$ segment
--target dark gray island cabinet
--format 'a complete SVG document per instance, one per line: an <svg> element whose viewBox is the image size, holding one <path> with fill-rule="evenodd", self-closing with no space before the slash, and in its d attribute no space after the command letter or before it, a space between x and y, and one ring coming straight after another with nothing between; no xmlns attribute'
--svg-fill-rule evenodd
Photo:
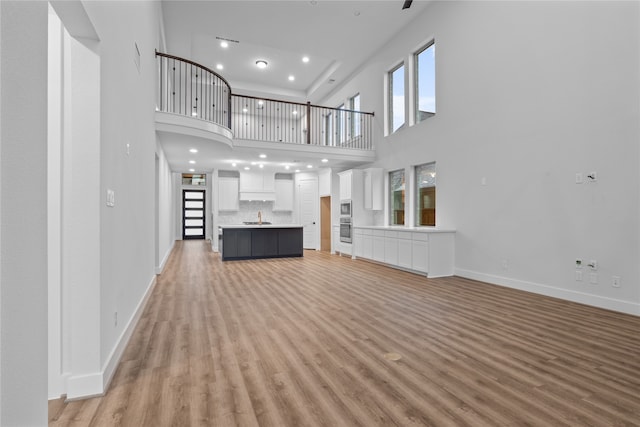
<svg viewBox="0 0 640 427"><path fill-rule="evenodd" d="M219 248L223 261L232 260L240 260L264 258L289 257L303 257L303 227L296 225L239 225L237 226L220 226L219 234L220 240Z"/></svg>

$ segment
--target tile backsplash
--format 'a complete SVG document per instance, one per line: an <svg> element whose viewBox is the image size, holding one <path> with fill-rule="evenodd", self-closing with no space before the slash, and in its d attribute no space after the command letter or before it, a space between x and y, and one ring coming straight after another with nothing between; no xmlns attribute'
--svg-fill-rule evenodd
<svg viewBox="0 0 640 427"><path fill-rule="evenodd" d="M293 212L285 211L281 211L273 212L273 202L257 201L239 201L239 211L227 212L219 212L218 217L218 225L230 225L241 224L246 221L258 221L258 211L262 212L262 221L266 222L270 222L274 224L290 224L294 223Z"/></svg>

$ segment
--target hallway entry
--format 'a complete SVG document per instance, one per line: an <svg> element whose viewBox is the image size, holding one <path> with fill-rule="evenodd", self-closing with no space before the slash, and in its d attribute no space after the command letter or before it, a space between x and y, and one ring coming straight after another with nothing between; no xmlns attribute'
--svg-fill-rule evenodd
<svg viewBox="0 0 640 427"><path fill-rule="evenodd" d="M183 228L182 236L184 240L191 239L205 239L205 190L183 190Z"/></svg>

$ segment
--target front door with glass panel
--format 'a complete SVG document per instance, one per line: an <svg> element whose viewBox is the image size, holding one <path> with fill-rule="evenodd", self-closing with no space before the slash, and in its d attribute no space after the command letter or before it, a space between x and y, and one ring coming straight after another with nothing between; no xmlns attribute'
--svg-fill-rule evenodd
<svg viewBox="0 0 640 427"><path fill-rule="evenodd" d="M205 190L183 190L183 239L205 239Z"/></svg>

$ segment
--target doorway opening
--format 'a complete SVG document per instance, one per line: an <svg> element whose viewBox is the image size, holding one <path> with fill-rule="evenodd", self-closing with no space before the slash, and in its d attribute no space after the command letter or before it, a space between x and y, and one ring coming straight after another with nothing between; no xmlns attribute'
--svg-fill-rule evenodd
<svg viewBox="0 0 640 427"><path fill-rule="evenodd" d="M331 252L331 196L325 196L320 198L321 212L320 222L321 224L321 245L320 250L326 252Z"/></svg>

